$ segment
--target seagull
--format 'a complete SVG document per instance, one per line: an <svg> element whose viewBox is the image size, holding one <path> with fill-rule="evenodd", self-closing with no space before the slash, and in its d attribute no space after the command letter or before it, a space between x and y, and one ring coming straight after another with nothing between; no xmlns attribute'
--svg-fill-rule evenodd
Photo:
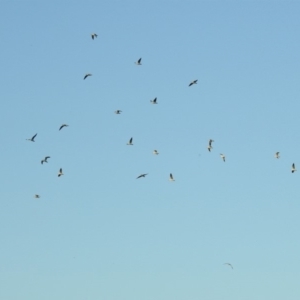
<svg viewBox="0 0 300 300"><path fill-rule="evenodd" d="M25 139L33 142L36 142L34 140L37 135L36 133L32 138L28 139Z"/></svg>
<svg viewBox="0 0 300 300"><path fill-rule="evenodd" d="M194 80L188 85L191 86L194 84L198 84L197 83L198 80Z"/></svg>
<svg viewBox="0 0 300 300"><path fill-rule="evenodd" d="M65 127L66 127L70 126L66 124L62 124L59 129L60 130Z"/></svg>
<svg viewBox="0 0 300 300"><path fill-rule="evenodd" d="M94 41L94 38L97 38L98 35L96 33L92 33L91 36L91 37Z"/></svg>
<svg viewBox="0 0 300 300"><path fill-rule="evenodd" d="M275 158L278 159L280 158L280 152L276 152L275 154Z"/></svg>
<svg viewBox="0 0 300 300"><path fill-rule="evenodd" d="M36 198L40 198L40 195L36 194L35 195L34 197Z"/></svg>
<svg viewBox="0 0 300 300"><path fill-rule="evenodd" d="M137 65L142 65L141 62L142 58L139 59L139 60L134 63Z"/></svg>
<svg viewBox="0 0 300 300"><path fill-rule="evenodd" d="M121 114L122 111L121 110L117 110L116 109L115 114Z"/></svg>
<svg viewBox="0 0 300 300"><path fill-rule="evenodd" d="M224 162L225 162L225 155L224 154L220 154L220 155Z"/></svg>
<svg viewBox="0 0 300 300"><path fill-rule="evenodd" d="M209 153L213 147L212 146L212 142L214 142L214 140L210 139L209 142L208 148L207 146Z"/></svg>
<svg viewBox="0 0 300 300"><path fill-rule="evenodd" d="M157 98L156 98L152 100L149 101L153 104L157 104Z"/></svg>
<svg viewBox="0 0 300 300"><path fill-rule="evenodd" d="M147 175L148 175L148 173L146 174L142 174L137 177L136 179L138 179L146 176Z"/></svg>
<svg viewBox="0 0 300 300"><path fill-rule="evenodd" d="M153 150L153 153L154 155L158 155L159 153L157 150Z"/></svg>
<svg viewBox="0 0 300 300"><path fill-rule="evenodd" d="M229 263L224 263L224 265L228 265L229 266L233 269L233 266Z"/></svg>
<svg viewBox="0 0 300 300"><path fill-rule="evenodd" d="M293 163L292 166L291 172L294 173L296 171L297 171L295 167L295 163Z"/></svg>
<svg viewBox="0 0 300 300"><path fill-rule="evenodd" d="M133 139L132 137L127 144L128 145L134 145L132 143Z"/></svg>
<svg viewBox="0 0 300 300"><path fill-rule="evenodd" d="M58 174L58 177L62 176L63 175L64 175L61 167Z"/></svg>
<svg viewBox="0 0 300 300"><path fill-rule="evenodd" d="M46 156L42 161L41 159L41 164L45 163L44 162L48 163L47 159L51 157L50 156Z"/></svg>
<svg viewBox="0 0 300 300"><path fill-rule="evenodd" d="M93 75L89 73L85 75L83 79L84 79L84 80L88 77Z"/></svg>
<svg viewBox="0 0 300 300"><path fill-rule="evenodd" d="M169 180L171 181L175 181L175 179L173 177L172 173L170 173L170 177Z"/></svg>

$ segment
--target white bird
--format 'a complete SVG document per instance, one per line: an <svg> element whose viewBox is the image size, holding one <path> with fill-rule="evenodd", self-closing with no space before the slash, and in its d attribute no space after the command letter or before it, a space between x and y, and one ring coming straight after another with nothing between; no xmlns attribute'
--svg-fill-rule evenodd
<svg viewBox="0 0 300 300"><path fill-rule="evenodd" d="M62 176L63 175L64 175L61 167L58 174L58 177Z"/></svg>
<svg viewBox="0 0 300 300"><path fill-rule="evenodd" d="M275 154L275 158L278 159L280 158L280 152L276 152Z"/></svg>
<svg viewBox="0 0 300 300"><path fill-rule="evenodd" d="M134 63L137 65L142 65L141 62L142 58L139 58L141 59L137 59L139 60Z"/></svg>
<svg viewBox="0 0 300 300"><path fill-rule="evenodd" d="M91 36L91 37L94 41L94 38L97 38L98 35L96 33L92 33Z"/></svg>
<svg viewBox="0 0 300 300"><path fill-rule="evenodd" d="M133 138L131 138L127 144L128 145L133 145L132 140L133 142Z"/></svg>
<svg viewBox="0 0 300 300"><path fill-rule="evenodd" d="M117 110L116 109L115 114L121 114L122 111L121 110Z"/></svg>
<svg viewBox="0 0 300 300"><path fill-rule="evenodd" d="M198 80L194 80L188 85L191 86L194 84L198 84L197 83Z"/></svg>
<svg viewBox="0 0 300 300"><path fill-rule="evenodd" d="M157 150L153 150L153 153L154 155L158 155L159 153Z"/></svg>
<svg viewBox="0 0 300 300"><path fill-rule="evenodd" d="M224 263L224 265L228 265L229 266L233 269L233 266L229 263Z"/></svg>
<svg viewBox="0 0 300 300"><path fill-rule="evenodd" d="M33 142L36 142L34 140L37 135L36 133L32 138L28 139L25 139Z"/></svg>
<svg viewBox="0 0 300 300"><path fill-rule="evenodd" d="M220 154L220 155L224 162L225 162L225 155L224 154Z"/></svg>
<svg viewBox="0 0 300 300"><path fill-rule="evenodd" d="M152 100L149 101L153 104L157 104L157 98L156 98Z"/></svg>
<svg viewBox="0 0 300 300"><path fill-rule="evenodd" d="M34 197L36 198L40 198L40 195L36 194L35 195Z"/></svg>
<svg viewBox="0 0 300 300"><path fill-rule="evenodd" d="M292 164L291 172L294 173L296 171L297 171L295 167L295 163Z"/></svg>
<svg viewBox="0 0 300 300"><path fill-rule="evenodd" d="M45 163L43 162L48 163L47 159L48 160L49 157L50 159L50 156L46 156L42 161L41 159L41 164Z"/></svg>
<svg viewBox="0 0 300 300"><path fill-rule="evenodd" d="M170 175L169 180L171 181L175 181L175 178L174 180L173 176L171 172Z"/></svg>

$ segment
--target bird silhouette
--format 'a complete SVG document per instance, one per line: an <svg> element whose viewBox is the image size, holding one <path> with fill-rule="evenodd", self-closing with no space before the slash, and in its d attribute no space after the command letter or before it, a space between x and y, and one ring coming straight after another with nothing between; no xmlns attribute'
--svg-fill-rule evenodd
<svg viewBox="0 0 300 300"><path fill-rule="evenodd" d="M225 162L225 155L224 154L220 154L220 155L224 162Z"/></svg>
<svg viewBox="0 0 300 300"><path fill-rule="evenodd" d="M133 142L133 138L130 138L129 143L128 141L127 145L133 145L132 140Z"/></svg>
<svg viewBox="0 0 300 300"><path fill-rule="evenodd" d="M295 165L295 163L292 164L291 172L294 173L296 170L297 172Z"/></svg>
<svg viewBox="0 0 300 300"><path fill-rule="evenodd" d="M157 104L157 98L152 99L154 100L150 100L151 103L153 104Z"/></svg>
<svg viewBox="0 0 300 300"><path fill-rule="evenodd" d="M139 60L134 63L137 65L142 65L141 62L142 58L139 58L141 59L137 59Z"/></svg>
<svg viewBox="0 0 300 300"><path fill-rule="evenodd" d="M63 175L64 175L61 167L58 174L58 177L62 176Z"/></svg>
<svg viewBox="0 0 300 300"><path fill-rule="evenodd" d="M175 181L175 178L174 180L173 176L171 172L170 175L169 180L171 181Z"/></svg>
<svg viewBox="0 0 300 300"><path fill-rule="evenodd" d="M198 83L196 82L199 80L194 80L188 85L191 86Z"/></svg>
<svg viewBox="0 0 300 300"><path fill-rule="evenodd" d="M224 263L224 265L228 265L229 266L233 269L233 268L232 264L228 263Z"/></svg>
<svg viewBox="0 0 300 300"><path fill-rule="evenodd" d="M154 155L158 155L159 153L157 150L153 150L153 153Z"/></svg>
<svg viewBox="0 0 300 300"><path fill-rule="evenodd" d="M41 164L45 163L43 162L48 163L47 159L48 160L49 157L50 159L50 156L46 156L42 161L41 159Z"/></svg>
<svg viewBox="0 0 300 300"><path fill-rule="evenodd" d="M117 110L116 109L115 114L121 114L122 111L121 110Z"/></svg>
<svg viewBox="0 0 300 300"><path fill-rule="evenodd" d="M280 152L276 152L275 154L275 158L278 159L280 158Z"/></svg>
<svg viewBox="0 0 300 300"><path fill-rule="evenodd" d="M62 124L59 129L59 132L62 128L70 126L66 124Z"/></svg>
<svg viewBox="0 0 300 300"><path fill-rule="evenodd" d="M91 37L94 41L94 38L97 38L98 35L96 33L92 33L91 36Z"/></svg>
<svg viewBox="0 0 300 300"><path fill-rule="evenodd" d="M147 175L148 175L148 173L146 174L142 174L137 177L136 179L138 179L146 176Z"/></svg>
<svg viewBox="0 0 300 300"><path fill-rule="evenodd" d="M85 75L83 79L84 79L84 80L88 77L93 75L89 73Z"/></svg>
<svg viewBox="0 0 300 300"><path fill-rule="evenodd" d="M28 139L25 139L29 141L35 142L35 140L34 140L37 135L36 133L32 138Z"/></svg>

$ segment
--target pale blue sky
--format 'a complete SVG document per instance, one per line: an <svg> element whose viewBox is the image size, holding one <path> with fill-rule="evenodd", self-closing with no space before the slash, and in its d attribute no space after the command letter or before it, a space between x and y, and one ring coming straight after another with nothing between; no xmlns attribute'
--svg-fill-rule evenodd
<svg viewBox="0 0 300 300"><path fill-rule="evenodd" d="M291 172L292 162L300 169L300 146L299 115L300 81L299 2L244 1L115 1L62 3L58 2L2 1L0 12L1 57L0 122L1 155L0 264L0 300L85 300L94 299L117 300L269 300L296 299L300 298L300 241L298 232L300 227L300 174ZM208 139L214 139L212 153L207 151ZM41 165L40 161L47 155L51 156L48 164ZM57 172L62 166L65 175L58 179ZM89 35L95 31L99 37L93 41ZM27 141L37 132L36 143ZM142 67L133 63L142 56ZM149 173L146 178L136 179L141 173ZM170 172L174 174L175 182L168 181ZM273 155L280 150L281 158L276 160ZM134 146L125 145L132 136ZM220 153L227 155L225 164L220 157ZM63 122L70 126L58 131ZM83 81L86 72L94 75ZM187 87L196 78L199 84ZM155 148L159 151L158 157L151 154ZM116 109L123 110L121 115L113 114ZM149 104L156 96L158 105ZM224 266L229 261L235 269Z"/></svg>

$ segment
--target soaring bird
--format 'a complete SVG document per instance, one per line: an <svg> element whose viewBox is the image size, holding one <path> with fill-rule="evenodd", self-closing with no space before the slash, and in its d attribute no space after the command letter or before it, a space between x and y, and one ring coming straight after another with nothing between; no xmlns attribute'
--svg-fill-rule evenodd
<svg viewBox="0 0 300 300"><path fill-rule="evenodd" d="M61 167L58 174L58 177L62 176L63 175L64 175Z"/></svg>
<svg viewBox="0 0 300 300"><path fill-rule="evenodd" d="M83 79L84 79L84 80L88 77L93 75L89 73L85 75Z"/></svg>
<svg viewBox="0 0 300 300"><path fill-rule="evenodd" d="M127 145L133 145L132 140L133 142L133 138L130 138L129 143L128 141Z"/></svg>
<svg viewBox="0 0 300 300"><path fill-rule="evenodd" d="M173 176L171 172L170 175L169 180L171 181L175 181L175 178L174 180Z"/></svg>
<svg viewBox="0 0 300 300"><path fill-rule="evenodd" d="M275 158L278 159L280 158L280 152L276 152L275 154Z"/></svg>
<svg viewBox="0 0 300 300"><path fill-rule="evenodd" d="M94 38L97 38L98 35L96 33L92 33L91 36L91 37L94 41Z"/></svg>
<svg viewBox="0 0 300 300"><path fill-rule="evenodd" d="M157 104L157 97L152 100L149 101L153 104Z"/></svg>
<svg viewBox="0 0 300 300"><path fill-rule="evenodd" d="M158 155L159 153L157 150L153 150L153 153L154 155Z"/></svg>
<svg viewBox="0 0 300 300"><path fill-rule="evenodd" d="M228 265L229 266L233 269L233 266L229 263L224 263L224 265Z"/></svg>
<svg viewBox="0 0 300 300"><path fill-rule="evenodd" d="M28 139L25 139L29 141L36 142L34 140L37 135L37 132L32 138Z"/></svg>
<svg viewBox="0 0 300 300"><path fill-rule="evenodd" d="M142 174L137 177L136 179L138 179L146 176L147 175L148 175L148 173L146 174Z"/></svg>
<svg viewBox="0 0 300 300"><path fill-rule="evenodd" d="M197 83L198 80L194 80L188 85L191 86L194 84L198 84Z"/></svg>
<svg viewBox="0 0 300 300"><path fill-rule="evenodd" d="M207 146L209 153L213 147L212 146L212 142L214 142L214 140L210 139L209 142L208 148Z"/></svg>
<svg viewBox="0 0 300 300"><path fill-rule="evenodd" d="M296 171L297 171L295 167L295 163L292 164L291 172L294 173Z"/></svg>
<svg viewBox="0 0 300 300"><path fill-rule="evenodd" d="M42 161L41 159L41 164L45 163L43 162L48 163L47 159L51 157L50 156L46 156Z"/></svg>
<svg viewBox="0 0 300 300"><path fill-rule="evenodd" d="M66 124L62 124L59 129L60 130L65 127L66 127L70 126Z"/></svg>
<svg viewBox="0 0 300 300"><path fill-rule="evenodd" d="M117 110L116 109L115 114L121 114L122 111L121 110Z"/></svg>
<svg viewBox="0 0 300 300"><path fill-rule="evenodd" d="M224 154L220 154L220 155L224 162L225 162L225 155Z"/></svg>
<svg viewBox="0 0 300 300"><path fill-rule="evenodd" d="M139 60L134 63L137 65L142 65L141 62L142 58L139 58L141 59L137 59Z"/></svg>
<svg viewBox="0 0 300 300"><path fill-rule="evenodd" d="M35 195L34 197L36 198L40 198L40 195L36 194Z"/></svg>

